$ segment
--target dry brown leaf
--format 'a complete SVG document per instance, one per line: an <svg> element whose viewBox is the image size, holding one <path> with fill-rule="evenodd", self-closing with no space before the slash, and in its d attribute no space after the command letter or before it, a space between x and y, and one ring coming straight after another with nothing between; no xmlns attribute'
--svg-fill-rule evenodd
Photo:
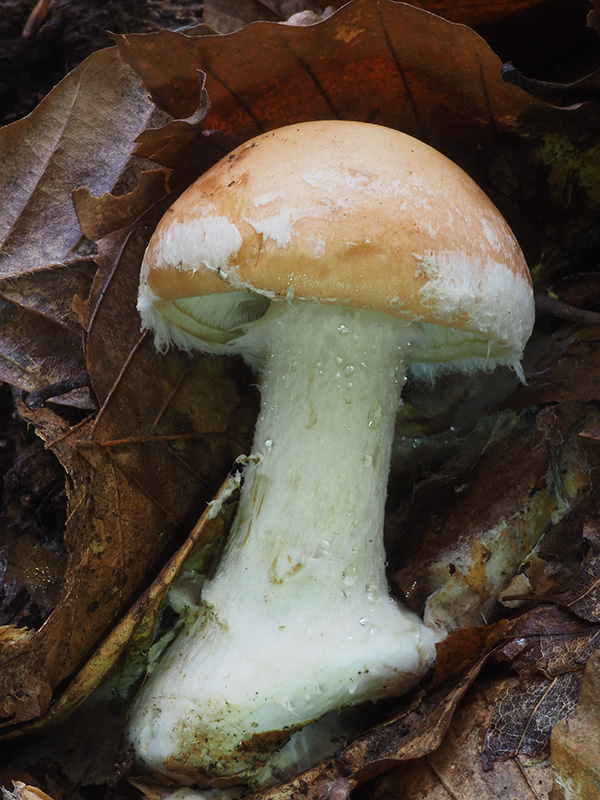
<svg viewBox="0 0 600 800"><path fill-rule="evenodd" d="M29 392L79 376L85 369L80 328L71 307L73 295L87 296L95 268L80 230L71 199L72 190L83 185L96 194L114 189L131 158L135 136L146 127L154 111L134 74L121 62L114 48L94 54L45 98L31 115L1 130L0 138L3 166L0 184L4 200L0 223L0 293L2 312L2 336L0 342L0 378ZM81 391L70 398L73 404L90 406L89 394Z"/></svg>
<svg viewBox="0 0 600 800"><path fill-rule="evenodd" d="M445 682L462 677L477 663L482 663L488 655L504 642L512 637L513 622L506 620L500 620L492 624L461 628L451 633L441 642L436 645L437 655L435 673L428 687L430 689L441 685Z"/></svg>
<svg viewBox="0 0 600 800"><path fill-rule="evenodd" d="M128 524L139 517L139 528L149 510L139 497L139 488L120 479L107 456L86 453L75 446L78 437L85 433L85 427L76 434L71 434L67 425L46 409L26 415L45 439L54 441L53 450L70 477L70 512L65 537L69 558L59 603L39 631L33 632L21 646L1 647L2 669L0 673L3 724L13 725L34 718L46 710L55 687L75 671L143 585L147 575L144 566L157 558L158 542L143 557L126 546L122 538ZM19 685L24 688L17 698L13 687Z"/></svg>
<svg viewBox="0 0 600 800"><path fill-rule="evenodd" d="M356 0L328 19L305 29L260 22L228 37L210 36L190 37L172 32L118 38L118 44L124 57L138 73L157 105L178 119L194 115L203 97L197 70L204 70L211 107L204 120L183 130L177 123L141 137L139 152L169 166L187 167L212 161L234 145L269 128L306 119L341 117L367 120L400 128L426 141L474 169L482 164L476 153L490 152L502 130L513 124L518 114L538 102L500 79L500 62L475 33L411 6L389 2L375 4ZM248 70L248 63L259 65L258 69ZM218 131L218 137L203 132ZM489 127L492 117L497 127Z"/></svg>
<svg viewBox="0 0 600 800"><path fill-rule="evenodd" d="M142 171L139 175L137 185L130 192L116 196L109 192L97 197L93 196L87 187L82 187L73 191L73 201L81 228L85 236L92 240L97 241L118 230L133 224L151 207L170 191L170 171L162 169Z"/></svg>

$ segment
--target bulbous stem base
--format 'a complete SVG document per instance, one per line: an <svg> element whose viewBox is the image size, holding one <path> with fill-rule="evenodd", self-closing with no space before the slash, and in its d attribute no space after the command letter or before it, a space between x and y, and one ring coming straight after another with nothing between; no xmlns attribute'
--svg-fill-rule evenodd
<svg viewBox="0 0 600 800"><path fill-rule="evenodd" d="M334 709L403 692L415 683L434 661L434 633L390 598L386 581L383 525L391 447L412 328L403 321L373 312L303 303L273 305L259 326L267 354L261 376L261 407L252 455L245 469L239 508L224 553L213 577L203 587L201 615L191 630L177 639L145 685L132 712L128 736L140 760L152 770L181 777L244 774L260 763L296 729Z"/></svg>

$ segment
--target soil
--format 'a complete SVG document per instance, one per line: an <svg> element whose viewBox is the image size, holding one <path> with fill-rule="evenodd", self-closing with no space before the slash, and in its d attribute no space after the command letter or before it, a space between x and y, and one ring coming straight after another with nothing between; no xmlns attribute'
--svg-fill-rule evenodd
<svg viewBox="0 0 600 800"><path fill-rule="evenodd" d="M112 44L110 34L146 33L167 28L177 30L202 22L203 2L174 2L170 0L37 0L0 0L0 124L9 123L29 113L60 80L92 52Z"/></svg>

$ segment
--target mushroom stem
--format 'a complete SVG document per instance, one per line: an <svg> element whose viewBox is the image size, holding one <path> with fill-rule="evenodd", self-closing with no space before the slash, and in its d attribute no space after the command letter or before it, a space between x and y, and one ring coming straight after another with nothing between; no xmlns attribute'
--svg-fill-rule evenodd
<svg viewBox="0 0 600 800"><path fill-rule="evenodd" d="M132 713L129 736L141 761L154 770L187 779L244 772L264 759L296 729L334 709L403 692L416 682L434 661L436 636L414 615L399 606L389 595L385 570L383 521L395 418L404 379L411 324L377 312L313 304L274 302L257 327L266 353L261 375L261 411L256 429L253 454L245 470L239 508L220 564L203 589L201 615L190 631L178 637L144 687Z"/></svg>

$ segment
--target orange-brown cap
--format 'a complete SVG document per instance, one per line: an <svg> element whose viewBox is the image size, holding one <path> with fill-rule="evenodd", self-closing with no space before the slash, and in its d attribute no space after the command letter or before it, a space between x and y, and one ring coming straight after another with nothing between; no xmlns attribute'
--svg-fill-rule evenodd
<svg viewBox="0 0 600 800"><path fill-rule="evenodd" d="M319 121L296 124L266 133L241 145L198 179L168 210L150 241L142 267L139 306L145 326L158 328L157 313L184 298L249 290L270 299L296 298L358 307L478 333L519 359L532 328L534 312L530 275L520 247L505 220L478 185L449 159L420 141L395 130L376 125L347 121ZM162 339L174 338L165 330Z"/></svg>

